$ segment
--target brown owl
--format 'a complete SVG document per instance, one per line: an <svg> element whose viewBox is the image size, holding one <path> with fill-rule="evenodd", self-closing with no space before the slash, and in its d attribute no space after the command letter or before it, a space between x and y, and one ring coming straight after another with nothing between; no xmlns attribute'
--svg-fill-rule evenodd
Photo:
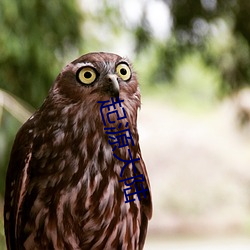
<svg viewBox="0 0 250 250"><path fill-rule="evenodd" d="M80 57L66 66L58 76L43 104L21 128L17 134L13 147L7 172L4 213L6 241L8 249L103 249L142 249L145 241L148 221L152 215L152 208L150 186L145 165L141 155L137 125L137 112L141 105L139 88L136 76L128 60L112 53L90 53Z"/></svg>

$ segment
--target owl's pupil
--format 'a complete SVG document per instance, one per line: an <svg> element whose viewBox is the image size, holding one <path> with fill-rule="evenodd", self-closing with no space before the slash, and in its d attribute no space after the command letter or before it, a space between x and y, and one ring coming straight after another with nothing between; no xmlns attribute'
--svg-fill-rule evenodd
<svg viewBox="0 0 250 250"><path fill-rule="evenodd" d="M88 79L91 78L92 74L91 72L85 72L84 75L84 77Z"/></svg>
<svg viewBox="0 0 250 250"><path fill-rule="evenodd" d="M127 70L123 68L123 69L120 70L120 72L122 75L126 75L127 74Z"/></svg>

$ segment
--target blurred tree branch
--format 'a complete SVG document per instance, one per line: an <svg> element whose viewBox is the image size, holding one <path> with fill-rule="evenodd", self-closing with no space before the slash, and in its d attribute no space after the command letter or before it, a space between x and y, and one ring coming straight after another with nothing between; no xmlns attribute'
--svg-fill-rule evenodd
<svg viewBox="0 0 250 250"><path fill-rule="evenodd" d="M32 112L31 110L30 110L22 104L21 101L18 101L17 98L11 95L5 91L1 89L0 90L0 124L1 126L1 122L3 113L3 109L5 109L16 119L21 123L23 123L31 116Z"/></svg>

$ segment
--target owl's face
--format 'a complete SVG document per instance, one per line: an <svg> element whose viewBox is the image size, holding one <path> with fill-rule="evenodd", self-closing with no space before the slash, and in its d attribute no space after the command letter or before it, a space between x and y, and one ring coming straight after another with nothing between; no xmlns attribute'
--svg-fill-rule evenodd
<svg viewBox="0 0 250 250"><path fill-rule="evenodd" d="M109 97L118 97L129 102L133 101L140 102L140 96L138 84L135 74L129 61L115 54L99 52L101 53L91 53L84 55L67 65L59 75L51 91L65 100L76 103L81 102L88 102L93 100L98 101L111 99Z"/></svg>

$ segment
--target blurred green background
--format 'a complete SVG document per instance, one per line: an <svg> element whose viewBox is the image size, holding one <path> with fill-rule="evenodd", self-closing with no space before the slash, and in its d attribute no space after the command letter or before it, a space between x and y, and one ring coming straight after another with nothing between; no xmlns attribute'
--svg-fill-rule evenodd
<svg viewBox="0 0 250 250"><path fill-rule="evenodd" d="M104 0L82 1L0 0L0 173L0 249L5 249L2 212L6 170L13 141L18 129L36 108L41 105L51 85L63 66L82 54L92 51L114 52L130 58L139 77L142 95L142 109L139 115L139 129L143 154L147 165L152 187L154 206L154 216L149 225L149 232L145 249L188 249L200 249L205 246L222 250L227 244L235 249L249 249L250 221L250 122L250 2L245 0L194 0L152 0L124 1Z"/></svg>

